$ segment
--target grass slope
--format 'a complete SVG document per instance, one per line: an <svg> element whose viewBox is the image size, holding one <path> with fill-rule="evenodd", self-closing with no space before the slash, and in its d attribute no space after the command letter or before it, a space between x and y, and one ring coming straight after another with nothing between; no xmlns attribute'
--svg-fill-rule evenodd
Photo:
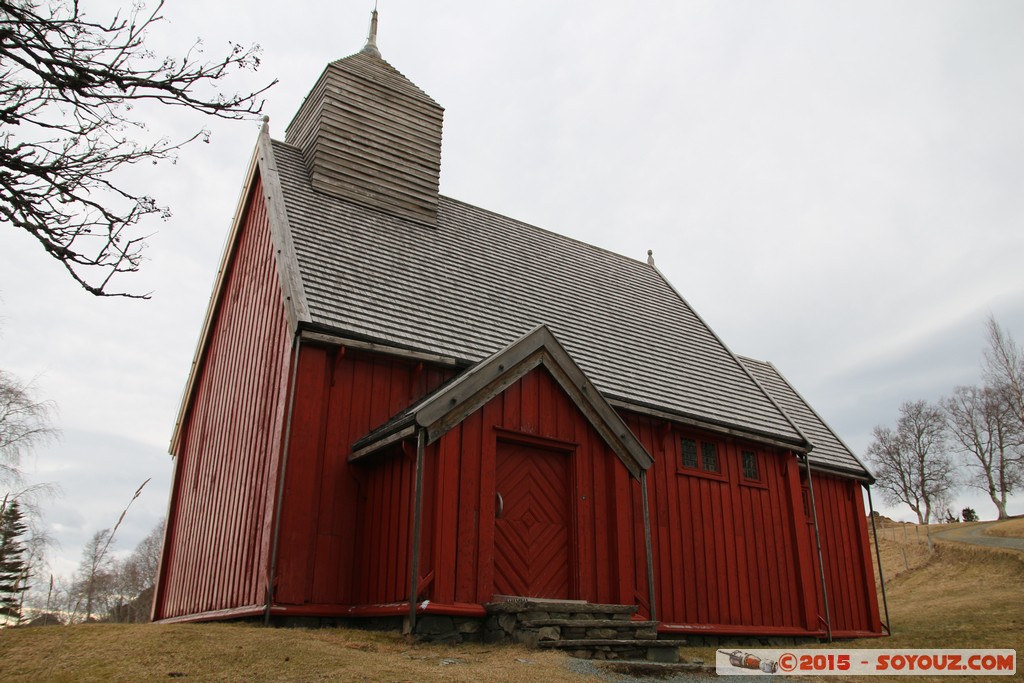
<svg viewBox="0 0 1024 683"><path fill-rule="evenodd" d="M1015 518L993 526L986 530L986 534L996 536L1020 538L1024 538L1024 518Z"/></svg>

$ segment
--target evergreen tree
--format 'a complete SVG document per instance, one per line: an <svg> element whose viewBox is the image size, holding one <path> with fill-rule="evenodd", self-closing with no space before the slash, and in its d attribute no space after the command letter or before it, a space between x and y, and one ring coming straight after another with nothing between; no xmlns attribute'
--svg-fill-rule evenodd
<svg viewBox="0 0 1024 683"><path fill-rule="evenodd" d="M27 588L28 568L25 557L26 549L20 538L28 531L23 519L23 514L16 498L9 502L5 499L0 518L0 614L8 620L20 621L22 597Z"/></svg>

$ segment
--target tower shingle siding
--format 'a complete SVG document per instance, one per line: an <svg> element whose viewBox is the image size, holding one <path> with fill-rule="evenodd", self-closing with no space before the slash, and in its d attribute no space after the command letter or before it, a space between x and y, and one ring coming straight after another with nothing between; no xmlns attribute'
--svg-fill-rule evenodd
<svg viewBox="0 0 1024 683"><path fill-rule="evenodd" d="M436 225L440 167L443 109L383 59L367 50L329 64L286 130L286 141L302 150L312 186L319 191L430 225Z"/></svg>

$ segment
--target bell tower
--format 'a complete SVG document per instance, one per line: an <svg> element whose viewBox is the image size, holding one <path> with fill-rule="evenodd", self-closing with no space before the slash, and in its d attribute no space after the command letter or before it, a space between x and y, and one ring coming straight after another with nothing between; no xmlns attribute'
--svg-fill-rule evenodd
<svg viewBox="0 0 1024 683"><path fill-rule="evenodd" d="M313 188L317 190L402 217L432 225L436 224L439 186L443 108L383 59L377 45L377 9L372 14L367 43L360 52L328 64L286 130L286 142L302 149Z"/></svg>

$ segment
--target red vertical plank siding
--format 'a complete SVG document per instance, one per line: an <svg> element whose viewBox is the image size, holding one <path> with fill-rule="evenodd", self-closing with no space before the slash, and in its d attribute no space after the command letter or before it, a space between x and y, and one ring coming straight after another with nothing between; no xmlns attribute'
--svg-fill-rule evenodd
<svg viewBox="0 0 1024 683"><path fill-rule="evenodd" d="M858 521L856 547L860 557L860 575L868 584L866 594L866 612L868 627L872 633L880 633L882 629L882 624L874 577L873 559L870 547L867 516L864 504L864 497L860 484L853 484L852 496L855 516Z"/></svg>
<svg viewBox="0 0 1024 683"><path fill-rule="evenodd" d="M437 457L433 461L436 466L432 473L432 479L425 479L425 483L435 481L434 517L424 520L425 538L425 549L433 548L432 568L441 569L435 572L433 599L442 603L453 603L456 599L456 583L458 567L456 562L460 508L459 503L459 440L457 432L453 438L443 439L436 447ZM433 541L431 545L431 530Z"/></svg>
<svg viewBox="0 0 1024 683"><path fill-rule="evenodd" d="M370 605L399 602L408 598L410 583L411 513L414 493L412 484L416 458L397 446L376 461L367 475L366 495L363 502L366 513L359 516L365 523L369 522L368 533L362 534L356 557L357 590L353 598L353 603ZM389 509L388 514L374 514Z"/></svg>
<svg viewBox="0 0 1024 683"><path fill-rule="evenodd" d="M473 602L489 602L493 594L493 547L496 500L495 470L496 462L496 440L489 426L485 431L483 416L484 409L480 409L465 420L461 425L463 433L463 457L477 457L481 461L479 483L479 490L474 492L470 498L478 498L477 506L479 517L476 527L477 558L475 598ZM492 401L489 405L494 406L496 402ZM528 394L524 387L524 397ZM537 382L532 382L534 388Z"/></svg>
<svg viewBox="0 0 1024 683"><path fill-rule="evenodd" d="M833 632L853 634L867 632L879 632L880 626L872 568L865 524L865 518L859 482L815 473L813 479L815 497L822 548L822 556L828 592L830 618Z"/></svg>
<svg viewBox="0 0 1024 683"><path fill-rule="evenodd" d="M792 632L818 632L821 606L813 545L803 513L797 461L791 453L732 438L669 427L650 417L623 413L628 425L656 460L648 474L656 594L659 619L668 626L714 628L732 632L782 629ZM827 477L818 507L830 536L825 560L832 591L843 593L836 601L835 628L851 632L879 632L879 625L868 606L874 597L867 543L856 497L848 493L860 486L852 480ZM715 476L681 468L680 439L684 437L716 444L721 475ZM743 478L742 451L755 452L761 477L756 482ZM642 538L636 538L632 549L636 571L646 573ZM642 532L639 486L633 488L637 534ZM646 591L645 574L637 574L636 583L639 593Z"/></svg>
<svg viewBox="0 0 1024 683"><path fill-rule="evenodd" d="M305 570L313 561L314 546L309 541L317 520L319 459L321 455L322 431L325 416L327 371L330 360L325 350L306 347L300 351L296 382L295 404L293 409L287 471L284 475L284 492L280 526L276 586L273 600L275 604L303 605L311 577Z"/></svg>
<svg viewBox="0 0 1024 683"><path fill-rule="evenodd" d="M407 599L415 459L401 451L360 465L347 462L353 443L425 392L430 393L453 374L450 369L424 370L420 362L367 353L349 348L304 344L300 352L292 433L281 518L276 605L314 607L330 615L331 608Z"/></svg>
<svg viewBox="0 0 1024 683"><path fill-rule="evenodd" d="M420 593L420 597L441 601L436 597L441 590L445 596L444 601L450 604L454 599L454 577L450 567L454 566L453 561L444 560L439 563L434 550L442 546L441 542L435 540L435 535L441 531L434 524L438 517L439 505L438 501L442 492L432 487L432 482L440 482L437 474L439 461L441 457L437 443L425 447L422 498L420 573L421 578L433 575L435 579L423 586L424 592ZM453 516L446 515L447 522L442 526L447 530L451 529ZM438 565L446 568L442 578L434 570ZM453 538L454 534L448 533L449 537ZM437 586L443 582L444 586Z"/></svg>
<svg viewBox="0 0 1024 683"><path fill-rule="evenodd" d="M153 616L160 619L259 605L264 601L269 553L269 531L274 495L273 485L280 449L288 382L291 343L261 189L258 181L250 196L246 215L226 274L188 412L181 427L182 439L176 455L178 476L172 497L160 584Z"/></svg>

